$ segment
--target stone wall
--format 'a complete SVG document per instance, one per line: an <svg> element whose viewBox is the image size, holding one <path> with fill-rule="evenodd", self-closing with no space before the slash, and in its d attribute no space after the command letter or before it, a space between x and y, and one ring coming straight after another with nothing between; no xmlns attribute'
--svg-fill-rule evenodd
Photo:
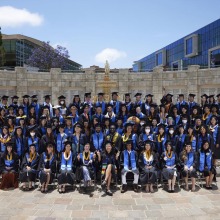
<svg viewBox="0 0 220 220"><path fill-rule="evenodd" d="M195 100L200 102L200 95L204 93L209 94L207 95L220 93L220 68L210 69L201 69L196 65L188 67L188 70L180 71L168 71L164 72L162 68L156 68L151 72L131 72L127 69L119 69L119 73L110 73L109 77L110 77L111 92L115 91L119 92L120 100L124 98L123 94L128 92L132 93L132 98L136 92L141 92L143 95L143 99L145 94L150 93L154 94L154 100L159 103L159 101L163 94L163 87L165 87L166 91L174 94L174 102L177 98L177 94L182 93L186 95L190 93L196 94ZM11 96L16 94L20 97L25 94L38 94L39 101L43 102L43 96L48 94L52 95L52 102L57 105L57 97L62 94L67 97L67 103L69 103L74 94L79 94L82 100L85 92L92 92L92 96L94 96L99 92L103 92L104 77L105 73L96 73L94 69L91 68L85 69L85 73L61 73L61 69L51 69L50 72L28 72L24 67L16 67L14 71L0 70L0 96L5 95Z"/></svg>

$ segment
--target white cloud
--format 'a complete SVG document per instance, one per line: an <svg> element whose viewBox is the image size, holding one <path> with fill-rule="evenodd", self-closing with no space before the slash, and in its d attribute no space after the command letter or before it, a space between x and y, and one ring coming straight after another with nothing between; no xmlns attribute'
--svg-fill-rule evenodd
<svg viewBox="0 0 220 220"><path fill-rule="evenodd" d="M107 59L109 62L110 63L122 58L124 58L128 55L125 52L117 50L118 49L109 48L107 48L103 50L95 56L95 61L99 63L105 63Z"/></svg>
<svg viewBox="0 0 220 220"><path fill-rule="evenodd" d="M0 8L0 26L5 27L19 27L24 25L37 26L41 25L43 22L43 16L39 15L38 13L34 13L30 12L26 9L20 9L10 6L3 6L1 7Z"/></svg>

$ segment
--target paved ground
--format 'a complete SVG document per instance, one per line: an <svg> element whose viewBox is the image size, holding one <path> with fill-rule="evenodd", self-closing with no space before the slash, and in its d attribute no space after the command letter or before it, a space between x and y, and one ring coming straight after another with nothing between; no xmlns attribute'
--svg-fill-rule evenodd
<svg viewBox="0 0 220 220"><path fill-rule="evenodd" d="M169 219L191 219L220 219L220 190L215 187L215 190L209 191L205 189L200 189L196 192L187 192L182 189L176 193L170 194L160 188L158 191L152 194L142 192L136 193L129 191L122 195L119 190L114 193L113 197L106 196L99 190L95 191L93 195L80 194L78 191L74 191L64 194L59 194L56 189L52 192L47 194L42 194L37 188L33 191L23 192L18 189L5 191L0 191L0 220L11 219L19 220L32 219L42 220L45 219L49 220L58 219L105 219L109 218L114 219Z"/></svg>

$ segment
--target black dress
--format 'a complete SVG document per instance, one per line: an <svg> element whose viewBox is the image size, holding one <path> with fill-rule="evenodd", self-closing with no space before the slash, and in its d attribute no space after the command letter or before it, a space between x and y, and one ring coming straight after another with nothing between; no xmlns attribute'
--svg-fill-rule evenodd
<svg viewBox="0 0 220 220"><path fill-rule="evenodd" d="M46 182L47 180L47 173L43 170L46 169L50 169L50 179L49 183L52 183L55 175L56 173L56 154L54 154L48 157L45 152L43 153L42 153L39 164L38 168L39 174L40 183L42 184Z"/></svg>
<svg viewBox="0 0 220 220"><path fill-rule="evenodd" d="M157 177L158 161L158 157L156 153L152 153L149 159L146 158L145 153L146 152L142 152L139 157L139 161L140 173L140 181L142 185L149 184L154 184L156 181ZM151 168L147 168L147 166L151 166Z"/></svg>
<svg viewBox="0 0 220 220"><path fill-rule="evenodd" d="M35 158L30 162L30 154L28 153L26 153L23 158L21 165L20 179L21 183L30 181L35 182L38 171L37 169L38 167L40 157L39 156L36 152L36 154ZM32 169L31 170L27 170L26 166L28 166Z"/></svg>
<svg viewBox="0 0 220 220"><path fill-rule="evenodd" d="M71 154L68 158L68 160L67 161L64 157L64 153L63 151L61 155L60 168L58 176L58 184L60 185L64 184L68 184L73 185L74 183L75 178L75 174L73 172L73 167L74 157L72 151Z"/></svg>

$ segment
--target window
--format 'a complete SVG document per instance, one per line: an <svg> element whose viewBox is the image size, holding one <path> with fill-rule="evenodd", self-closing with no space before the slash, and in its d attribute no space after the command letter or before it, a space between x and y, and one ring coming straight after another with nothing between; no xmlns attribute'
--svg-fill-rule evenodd
<svg viewBox="0 0 220 220"><path fill-rule="evenodd" d="M165 66L166 64L166 51L167 50L163 49L159 51L155 54L155 60L156 66Z"/></svg>
<svg viewBox="0 0 220 220"><path fill-rule="evenodd" d="M186 40L186 55L188 55L192 53L193 51L193 38L188 38L190 39Z"/></svg>
<svg viewBox="0 0 220 220"><path fill-rule="evenodd" d="M163 53L161 52L157 54L156 55L156 65L158 66L163 64Z"/></svg>
<svg viewBox="0 0 220 220"><path fill-rule="evenodd" d="M184 49L185 57L188 58L193 57L198 55L198 34L193 34L189 36L184 39Z"/></svg>
<svg viewBox="0 0 220 220"><path fill-rule="evenodd" d="M220 67L220 48L219 46L214 48L209 49L209 58L208 56L209 60L209 68L211 68Z"/></svg>

